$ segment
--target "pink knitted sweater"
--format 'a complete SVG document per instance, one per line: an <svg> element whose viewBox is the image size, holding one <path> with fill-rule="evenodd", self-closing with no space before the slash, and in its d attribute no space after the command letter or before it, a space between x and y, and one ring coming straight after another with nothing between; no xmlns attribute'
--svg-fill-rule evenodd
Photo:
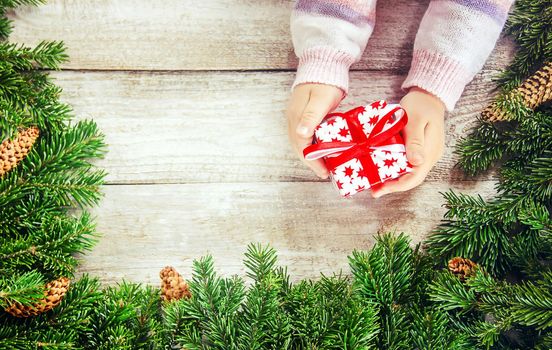
<svg viewBox="0 0 552 350"><path fill-rule="evenodd" d="M465 87L481 69L495 45L507 17L508 11L514 0L432 0L422 20L414 43L413 58L409 73L402 86L405 89L416 86L432 93L442 100L449 111L453 109ZM376 0L297 0L291 19L291 29L295 52L299 58L299 64L294 85L305 83L322 83L337 86L346 94L348 90L348 74L350 66L359 60L374 27Z"/></svg>

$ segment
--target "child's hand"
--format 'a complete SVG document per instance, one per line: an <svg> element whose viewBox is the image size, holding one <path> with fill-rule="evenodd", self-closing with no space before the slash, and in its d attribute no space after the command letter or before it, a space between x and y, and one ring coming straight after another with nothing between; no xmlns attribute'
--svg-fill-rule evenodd
<svg viewBox="0 0 552 350"><path fill-rule="evenodd" d="M343 94L342 90L334 86L321 84L313 84L310 83L297 85L294 89L286 113L288 120L288 133L291 144L300 158L308 166L321 178L327 178L329 174L322 160L306 161L303 155L303 150L312 143L315 128L320 124L323 118L337 107L343 98Z"/></svg>
<svg viewBox="0 0 552 350"><path fill-rule="evenodd" d="M408 116L408 123L402 132L405 139L407 158L413 166L413 171L395 180L387 182L380 188L372 192L372 196L377 198L390 193L406 191L411 189L421 184L429 172L435 164L442 156L444 148L444 116L445 108L440 99L420 88L412 87L404 98L399 102L406 111Z"/></svg>

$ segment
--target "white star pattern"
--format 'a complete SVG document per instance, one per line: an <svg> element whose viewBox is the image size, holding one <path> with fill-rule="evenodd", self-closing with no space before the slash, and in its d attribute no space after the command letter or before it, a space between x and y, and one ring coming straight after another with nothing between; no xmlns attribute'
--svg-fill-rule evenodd
<svg viewBox="0 0 552 350"><path fill-rule="evenodd" d="M337 116L335 117L331 117L327 119L316 128L315 133L316 138L318 142L333 142L337 141L346 142L350 142L353 140L349 132L346 136L339 135L342 129L349 130L347 122L344 118Z"/></svg>
<svg viewBox="0 0 552 350"><path fill-rule="evenodd" d="M406 173L412 170L407 161L404 144L393 145L391 148L381 147L375 148L371 153L372 160L378 169L378 174L382 182L397 178ZM363 166L357 158L353 158L337 167L331 171L331 178L333 183L342 196L348 197L369 188L371 186L364 172ZM337 141L346 142L352 142L351 134L347 132L349 128L345 119L339 116L334 116L325 120L315 131L315 137L317 142L333 142ZM358 115L359 120L363 127L364 132L368 135L372 130L375 124L374 116L378 118L397 106L394 104L388 104L384 101L379 101L367 106L366 105L364 112ZM386 129L393 123L388 123L384 129Z"/></svg>

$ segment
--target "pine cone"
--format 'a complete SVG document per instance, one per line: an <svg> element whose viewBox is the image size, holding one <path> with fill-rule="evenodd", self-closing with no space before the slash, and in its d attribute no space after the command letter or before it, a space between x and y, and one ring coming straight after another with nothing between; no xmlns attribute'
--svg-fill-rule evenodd
<svg viewBox="0 0 552 350"><path fill-rule="evenodd" d="M518 90L522 93L526 106L531 109L534 109L543 104L552 101L552 61L546 63L542 68L524 82Z"/></svg>
<svg viewBox="0 0 552 350"><path fill-rule="evenodd" d="M464 258L460 257L455 257L448 262L448 269L454 274L458 276L461 280L465 280L467 278L474 275L478 265L469 259Z"/></svg>
<svg viewBox="0 0 552 350"><path fill-rule="evenodd" d="M11 140L4 140L0 145L0 176L2 176L16 166L29 152L39 135L39 129L36 127L30 127L19 132L15 139Z"/></svg>
<svg viewBox="0 0 552 350"><path fill-rule="evenodd" d="M14 303L8 306L5 311L13 316L22 318L39 315L50 310L59 305L67 291L71 281L66 277L61 277L45 285L44 298L29 306L25 306L19 303Z"/></svg>
<svg viewBox="0 0 552 350"><path fill-rule="evenodd" d="M179 273L171 266L167 266L160 271L161 285L161 295L162 299L166 301L170 301L177 300L183 298L190 298L191 296L188 285Z"/></svg>
<svg viewBox="0 0 552 350"><path fill-rule="evenodd" d="M515 97L517 95L521 96L524 105L529 109L533 110L545 103L552 101L552 62L546 62L543 67L530 77L520 86L511 92L511 97ZM498 121L507 121L512 119L512 116L507 113L494 103L493 103L482 112L482 117L486 120L493 122Z"/></svg>

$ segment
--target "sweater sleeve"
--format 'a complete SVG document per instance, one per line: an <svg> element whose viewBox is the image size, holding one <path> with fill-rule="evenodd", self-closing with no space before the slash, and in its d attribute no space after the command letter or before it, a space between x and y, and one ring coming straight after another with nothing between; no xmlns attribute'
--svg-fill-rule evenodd
<svg viewBox="0 0 552 350"><path fill-rule="evenodd" d="M348 90L349 74L349 69L352 64L359 61L375 25L375 8L376 0L297 0L291 16L291 32L295 52L299 59L296 78L293 86L304 83L320 83L337 86L346 94Z"/></svg>
<svg viewBox="0 0 552 350"><path fill-rule="evenodd" d="M412 63L408 76L402 86L405 90L415 85L435 95L442 100L448 111L453 110L465 87L481 69L494 47L506 20L510 8L514 0L432 0L423 18L415 40Z"/></svg>

